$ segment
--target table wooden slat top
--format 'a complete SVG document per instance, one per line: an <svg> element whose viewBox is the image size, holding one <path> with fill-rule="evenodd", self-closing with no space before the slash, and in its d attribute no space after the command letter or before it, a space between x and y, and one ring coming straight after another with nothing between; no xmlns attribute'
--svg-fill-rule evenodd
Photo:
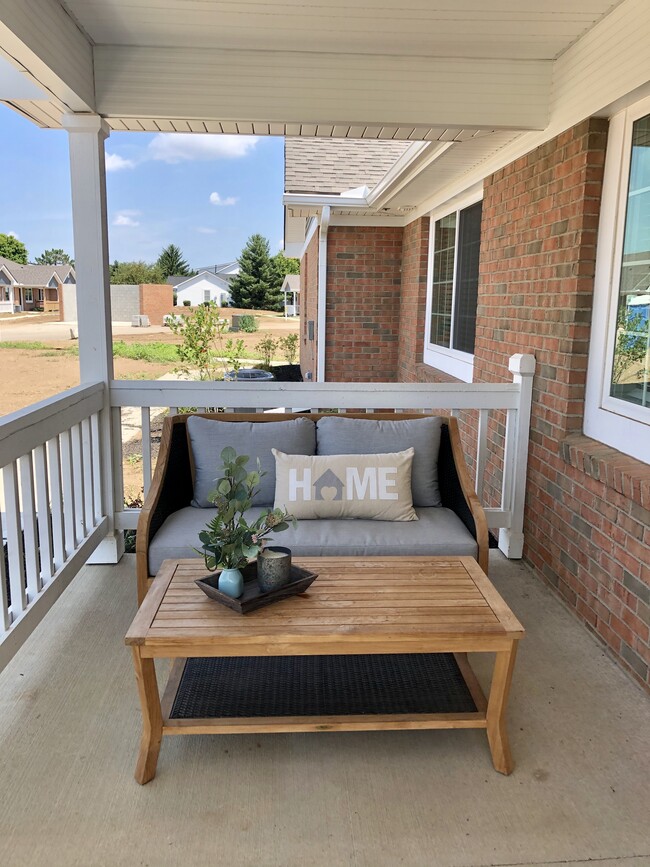
<svg viewBox="0 0 650 867"><path fill-rule="evenodd" d="M287 655L305 653L431 652L456 649L456 641L462 641L466 650L473 637L482 648L489 644L500 650L504 641L523 637L524 629L473 558L399 557L296 558L295 563L319 575L308 591L241 616L209 599L193 582L207 573L201 559L165 561L126 636L126 644L140 645L144 656L182 655L194 647L209 655Z"/></svg>

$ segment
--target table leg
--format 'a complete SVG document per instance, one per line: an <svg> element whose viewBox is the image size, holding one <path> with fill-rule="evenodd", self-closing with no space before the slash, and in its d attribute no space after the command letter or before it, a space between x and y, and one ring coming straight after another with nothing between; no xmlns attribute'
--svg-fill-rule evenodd
<svg viewBox="0 0 650 867"><path fill-rule="evenodd" d="M162 715L158 687L153 659L141 657L139 646L133 646L132 650L136 677L142 712L142 720L143 726L139 754L136 766L135 775L135 780L143 786L154 778L162 739Z"/></svg>
<svg viewBox="0 0 650 867"><path fill-rule="evenodd" d="M518 641L513 640L508 650L497 652L488 702L487 715L487 735L494 767L499 772L506 775L510 774L514 767L506 727L506 710L518 645Z"/></svg>

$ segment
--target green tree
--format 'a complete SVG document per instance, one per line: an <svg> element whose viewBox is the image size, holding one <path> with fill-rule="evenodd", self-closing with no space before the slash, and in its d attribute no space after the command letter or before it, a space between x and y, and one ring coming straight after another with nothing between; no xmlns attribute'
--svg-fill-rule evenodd
<svg viewBox="0 0 650 867"><path fill-rule="evenodd" d="M158 264L148 264L143 261L131 262L122 262L114 261L110 269L110 275L111 283L118 284L165 283L165 281L161 270Z"/></svg>
<svg viewBox="0 0 650 867"><path fill-rule="evenodd" d="M639 378L640 371L635 371L634 367L644 361L648 348L648 331L650 327L650 321L642 314L633 310L621 303L618 310L616 339L612 373L612 383L615 385L619 384L624 374L628 376L634 375Z"/></svg>
<svg viewBox="0 0 650 867"><path fill-rule="evenodd" d="M41 265L74 265L74 261L70 257L63 249L56 248L54 249L48 249L35 259L35 263Z"/></svg>
<svg viewBox="0 0 650 867"><path fill-rule="evenodd" d="M240 271L231 284L232 306L249 309L265 309L267 305L267 297L273 285L274 278L269 251L269 241L259 234L254 234L248 240L239 258Z"/></svg>
<svg viewBox="0 0 650 867"><path fill-rule="evenodd" d="M273 280L271 287L267 295L267 302L264 308L276 311L282 311L284 308L284 296L282 290L282 285L287 274L300 274L300 263L298 259L286 257L283 251L280 251L270 259Z"/></svg>
<svg viewBox="0 0 650 867"><path fill-rule="evenodd" d="M28 264L28 256L26 246L19 240L15 236L2 233L0 233L0 256L20 264Z"/></svg>
<svg viewBox="0 0 650 867"><path fill-rule="evenodd" d="M164 279L173 275L190 275L190 269L188 263L183 257L182 253L179 247L173 244L170 244L163 249L157 261L157 264L161 271Z"/></svg>
<svg viewBox="0 0 650 867"><path fill-rule="evenodd" d="M172 332L182 339L178 351L182 364L179 371L192 376L198 375L199 380L208 381L217 379L217 372L223 365L222 359L224 355L223 336L230 326L228 320L220 318L218 306L213 301L195 308L189 315L182 314L177 321L170 321L169 326Z"/></svg>

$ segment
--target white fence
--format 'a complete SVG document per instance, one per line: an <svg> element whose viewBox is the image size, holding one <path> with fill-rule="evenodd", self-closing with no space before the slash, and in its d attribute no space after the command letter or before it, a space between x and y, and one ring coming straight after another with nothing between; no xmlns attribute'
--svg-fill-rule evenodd
<svg viewBox="0 0 650 867"><path fill-rule="evenodd" d="M120 431L128 412L130 428L136 423L142 434L142 485L146 494L150 486L153 468L151 441L152 409L168 408L173 415L179 407L191 407L201 411L208 407L251 407L250 413L283 409L287 411L356 409L368 412L386 410L458 413L462 410L478 410L478 428L476 450L476 488L480 499L483 494L485 472L490 456L488 425L491 412L501 410L506 414L505 447L499 458L503 463L501 501L499 508L486 508L489 528L499 531L499 547L510 558L521 558L523 545L523 517L532 387L535 360L532 355L513 355L509 367L514 379L511 383L483 384L328 383L260 383L227 382L113 381L111 388L111 405L115 414L113 430ZM139 513L139 509L127 509L115 515L116 528L135 529ZM115 443L114 467L121 466L121 445L116 436ZM137 418L132 418L135 407Z"/></svg>
<svg viewBox="0 0 650 867"><path fill-rule="evenodd" d="M4 548L0 555L0 670L4 667L84 564L105 535L108 522L103 510L99 413L104 405L104 384L76 387L0 420L0 463L2 482L0 490L0 534Z"/></svg>

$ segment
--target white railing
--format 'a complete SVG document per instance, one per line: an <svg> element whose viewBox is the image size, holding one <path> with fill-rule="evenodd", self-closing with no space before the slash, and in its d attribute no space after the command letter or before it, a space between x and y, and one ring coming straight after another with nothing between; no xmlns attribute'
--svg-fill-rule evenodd
<svg viewBox="0 0 650 867"><path fill-rule="evenodd" d="M104 406L104 385L99 383L77 387L3 418L0 422L0 536L4 545L0 557L0 671L8 662L84 564L105 535L108 522L103 506L99 414Z"/></svg>
<svg viewBox="0 0 650 867"><path fill-rule="evenodd" d="M111 403L114 415L114 467L121 467L122 451L119 434L126 422L132 435L142 436L142 486L146 495L150 485L154 466L151 437L152 410L176 412L178 407L194 407L201 412L206 407L254 407L250 412L306 410L341 410L352 409L371 412L392 409L399 411L448 412L457 416L462 410L476 410L478 415L475 458L475 482L479 497L483 499L486 469L494 456L502 466L500 506L486 509L489 528L499 531L499 547L510 558L522 557L523 539L523 518L532 388L535 360L533 355L513 355L508 366L513 376L513 382L492 384L331 383L252 383L232 382L114 381L111 386ZM491 412L505 411L505 443L501 454L494 455L488 431ZM115 526L120 529L135 529L140 509L126 509L115 515Z"/></svg>

